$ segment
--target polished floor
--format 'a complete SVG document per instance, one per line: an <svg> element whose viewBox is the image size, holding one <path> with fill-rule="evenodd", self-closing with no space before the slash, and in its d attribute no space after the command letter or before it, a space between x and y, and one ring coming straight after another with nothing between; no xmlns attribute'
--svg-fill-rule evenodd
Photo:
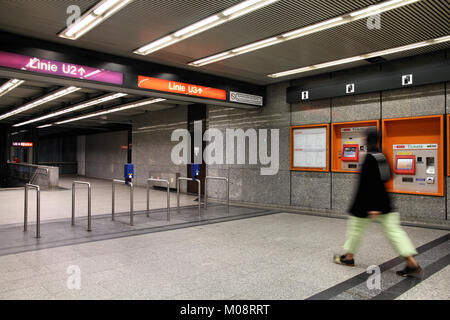
<svg viewBox="0 0 450 320"><path fill-rule="evenodd" d="M233 217L213 217L213 212L223 210L220 206L210 206L211 219L207 221L187 221L174 229L147 229L145 234L131 235L127 229L121 236L108 235L108 239L75 244L63 243L44 249L34 248L0 255L0 299L243 299L450 299L450 270L449 266L450 246L449 232L444 230L404 227L419 251L417 258L425 271L425 277L421 282L396 276L395 271L403 268L403 264L391 247L378 225L374 224L369 230L356 257L357 266L353 268L332 264L332 254L342 252L347 220L290 213L263 212L253 216L237 215ZM367 286L367 280L371 275L366 270L372 266L379 266L381 273L380 288ZM44 233L40 240L30 237L29 242L45 241ZM76 277L78 281L73 282L73 270L77 270Z"/></svg>

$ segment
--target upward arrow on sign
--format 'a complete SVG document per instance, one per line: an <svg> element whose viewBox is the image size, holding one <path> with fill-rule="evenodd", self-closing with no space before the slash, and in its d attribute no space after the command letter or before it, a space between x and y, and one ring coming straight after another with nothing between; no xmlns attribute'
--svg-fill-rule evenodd
<svg viewBox="0 0 450 320"><path fill-rule="evenodd" d="M86 73L85 69L81 67L78 69L78 71L82 77L84 74L85 73Z"/></svg>

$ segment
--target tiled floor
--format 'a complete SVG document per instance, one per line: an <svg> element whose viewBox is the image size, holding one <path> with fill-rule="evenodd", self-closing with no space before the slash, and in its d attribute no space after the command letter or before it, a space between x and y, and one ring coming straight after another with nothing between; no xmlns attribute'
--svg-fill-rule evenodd
<svg viewBox="0 0 450 320"><path fill-rule="evenodd" d="M333 253L341 252L345 236L346 220L284 213L279 213L225 222L194 226L185 228L31 251L0 256L0 299L264 299L305 299L331 288L337 288L345 281L351 281L366 272L367 267L382 264L397 257L381 232L380 228L374 224L365 237L360 252L356 258L357 266L352 268L335 265L331 261ZM424 268L434 261L440 261L450 253L450 242L447 237L436 245L424 245L448 235L448 231L408 227L404 227L415 245L427 249L417 256ZM397 299L448 299L450 294L449 284L450 277L449 268L444 266L441 270L399 295ZM352 290L335 291L328 299L370 299L381 292L376 289L371 293L363 281L353 283ZM395 277L394 271L402 268L403 264L391 263L392 267L381 274L381 290L386 290L404 279ZM66 272L72 265L80 269L80 289L68 289L72 275Z"/></svg>

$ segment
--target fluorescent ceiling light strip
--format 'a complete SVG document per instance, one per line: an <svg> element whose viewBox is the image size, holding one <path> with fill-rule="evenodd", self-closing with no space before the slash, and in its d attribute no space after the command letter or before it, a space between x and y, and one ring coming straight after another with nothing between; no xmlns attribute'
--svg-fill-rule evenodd
<svg viewBox="0 0 450 320"><path fill-rule="evenodd" d="M173 44L207 30L234 19L240 16L251 12L280 0L248 0L242 2L219 13L210 16L188 26L187 26L164 37L151 42L135 50L134 53L143 55L147 55L151 53Z"/></svg>
<svg viewBox="0 0 450 320"><path fill-rule="evenodd" d="M175 37L180 37L188 33L197 29L199 29L209 24L211 24L215 22L221 18L217 15L214 15L209 17L191 25L176 32L174 34Z"/></svg>
<svg viewBox="0 0 450 320"><path fill-rule="evenodd" d="M0 88L0 97L11 91L26 81L17 79L12 79L4 83Z"/></svg>
<svg viewBox="0 0 450 320"><path fill-rule="evenodd" d="M251 48L254 49L255 47L259 47L258 48L264 45L265 44L277 41L279 39L276 37L272 37L274 38L271 38L256 42L239 48L232 50L233 53L238 52L244 51Z"/></svg>
<svg viewBox="0 0 450 320"><path fill-rule="evenodd" d="M128 4L134 0L102 0L95 5L92 9L88 10L83 16L74 23L62 31L58 36L69 39L74 40L80 37L87 32Z"/></svg>
<svg viewBox="0 0 450 320"><path fill-rule="evenodd" d="M222 12L223 15L228 16L245 9L261 1L257 0L248 0L242 2L223 11Z"/></svg>
<svg viewBox="0 0 450 320"><path fill-rule="evenodd" d="M42 116L40 117L23 122L13 125L13 127L18 127L50 118L62 115L68 113L80 110L95 105L115 99L128 95L124 93L116 93L112 94L81 103L74 106Z"/></svg>
<svg viewBox="0 0 450 320"><path fill-rule="evenodd" d="M51 124L45 124L47 125L43 125L36 127L39 129L49 127L53 125Z"/></svg>
<svg viewBox="0 0 450 320"><path fill-rule="evenodd" d="M356 56L333 61L314 65L295 69L285 71L268 75L268 77L277 78L289 75L296 74L313 70L325 68L327 67L340 65L353 62L367 59L396 53L415 49L436 44L442 43L450 41L450 35L425 41L408 45L403 46L380 51L369 53Z"/></svg>
<svg viewBox="0 0 450 320"><path fill-rule="evenodd" d="M275 2L279 0L267 0L265 1L260 1L255 4L251 5L253 6L248 6L247 8L243 9L231 14L229 14L230 19L234 19L241 16L249 13L259 9ZM224 10L222 13L225 15Z"/></svg>
<svg viewBox="0 0 450 320"><path fill-rule="evenodd" d="M377 5L373 5L363 9L354 12L330 19L311 25L303 27L299 29L284 33L267 39L278 38L278 40L266 45L260 46L256 45L260 42L264 41L264 40L249 44L213 55L214 57L223 54L221 59L213 59L207 62L203 62L209 57L205 57L195 61L189 62L188 65L197 66L197 67L223 60L245 53L260 49L268 46L295 39L304 36L335 27L359 20L372 15L384 12L410 4L422 0L389 0L381 3Z"/></svg>
<svg viewBox="0 0 450 320"><path fill-rule="evenodd" d="M85 115L57 122L56 123L57 125L75 121L98 116L106 114L111 113L117 112L150 104L158 103L159 102L164 101L167 99L157 98L150 98L152 99L147 99L140 102L128 104L123 106L114 108Z"/></svg>
<svg viewBox="0 0 450 320"><path fill-rule="evenodd" d="M54 100L63 96L74 92L81 89L81 88L74 87L70 87L68 88L62 89L52 93L48 95L33 101L23 106L16 109L5 114L0 116L0 120L10 117L14 115L28 110L45 103Z"/></svg>

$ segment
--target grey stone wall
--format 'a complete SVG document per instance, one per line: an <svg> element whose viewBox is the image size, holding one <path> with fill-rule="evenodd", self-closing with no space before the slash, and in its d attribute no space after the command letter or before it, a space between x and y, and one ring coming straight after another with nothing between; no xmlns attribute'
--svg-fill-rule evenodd
<svg viewBox="0 0 450 320"><path fill-rule="evenodd" d="M85 168L86 176L90 177L106 179L123 179L123 168L125 163L127 163L127 150L120 147L128 145L128 131L117 131L91 135L86 135L85 154Z"/></svg>
<svg viewBox="0 0 450 320"><path fill-rule="evenodd" d="M185 177L187 173L187 165L175 165L171 160L171 153L172 149L178 142L171 142L171 136L172 132L177 129L187 129L187 109L184 105L174 108L152 112L133 118L132 140L133 144L132 153L132 160L135 166L135 182L139 185L146 185L146 179L150 177L150 172L180 173L180 176ZM186 192L186 182L181 182L181 190Z"/></svg>

